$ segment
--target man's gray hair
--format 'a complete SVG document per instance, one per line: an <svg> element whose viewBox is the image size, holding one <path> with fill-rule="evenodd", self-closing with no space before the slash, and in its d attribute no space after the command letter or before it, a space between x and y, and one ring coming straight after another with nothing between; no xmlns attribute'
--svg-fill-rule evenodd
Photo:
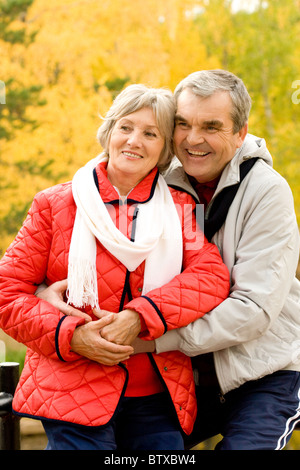
<svg viewBox="0 0 300 470"><path fill-rule="evenodd" d="M233 105L231 113L233 124L233 132L236 133L243 128L248 121L251 107L251 99L245 85L241 79L228 71L216 69L217 70L205 70L194 72L181 81L177 86L174 93L175 98L177 102L180 93L185 89L188 88L195 94L204 98L208 97L219 91L224 91L229 93L231 97Z"/></svg>
<svg viewBox="0 0 300 470"><path fill-rule="evenodd" d="M153 88L140 84L134 84L126 87L115 99L112 105L106 115L103 123L98 130L97 137L104 150L108 155L108 150L111 134L116 122L123 117L143 108L148 108L152 109L161 135L165 140L165 144L161 154L157 165L160 172L166 171L173 157L173 141L172 139L174 127L175 105L174 97L170 90L163 88Z"/></svg>

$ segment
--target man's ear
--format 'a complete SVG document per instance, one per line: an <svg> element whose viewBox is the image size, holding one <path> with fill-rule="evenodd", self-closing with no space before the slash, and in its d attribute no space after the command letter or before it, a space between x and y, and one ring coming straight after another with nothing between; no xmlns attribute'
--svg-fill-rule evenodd
<svg viewBox="0 0 300 470"><path fill-rule="evenodd" d="M245 139L248 132L248 123L246 123L238 133L237 148L240 148L242 145Z"/></svg>

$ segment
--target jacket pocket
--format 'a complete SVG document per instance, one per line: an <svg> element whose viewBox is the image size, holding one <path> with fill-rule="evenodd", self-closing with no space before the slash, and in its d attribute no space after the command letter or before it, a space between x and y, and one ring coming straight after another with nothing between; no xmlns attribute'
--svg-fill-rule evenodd
<svg viewBox="0 0 300 470"><path fill-rule="evenodd" d="M88 364L84 359L68 363L55 360L42 356L41 356L35 370L35 378L37 386L48 390L59 391L67 391L75 389L84 381L84 377Z"/></svg>

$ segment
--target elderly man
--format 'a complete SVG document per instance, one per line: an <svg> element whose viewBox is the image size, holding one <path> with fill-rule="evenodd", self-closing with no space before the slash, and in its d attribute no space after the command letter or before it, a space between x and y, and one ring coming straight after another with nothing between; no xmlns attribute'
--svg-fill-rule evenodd
<svg viewBox="0 0 300 470"><path fill-rule="evenodd" d="M231 274L231 295L209 314L186 327L168 332L155 342L156 352L161 353L171 350L178 350L193 358L198 397L198 416L189 445L221 433L223 437L217 449L239 450L280 449L285 446L300 416L300 284L295 275L299 254L299 235L294 209L293 198L288 184L272 167L272 159L263 140L247 133L247 123L251 105L251 99L242 81L231 73L220 70L194 72L182 81L175 90L177 105L174 138L175 152L178 159L166 176L168 184L186 190L205 206L205 233L217 246Z"/></svg>

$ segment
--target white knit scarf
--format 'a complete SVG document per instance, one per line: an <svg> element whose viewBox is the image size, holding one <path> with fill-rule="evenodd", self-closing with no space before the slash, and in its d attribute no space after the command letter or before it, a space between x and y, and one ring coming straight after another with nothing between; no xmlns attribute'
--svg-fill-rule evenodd
<svg viewBox="0 0 300 470"><path fill-rule="evenodd" d="M70 246L68 272L68 302L77 307L90 306L99 308L96 263L96 239L124 265L129 271L133 271L146 259L142 295L168 282L175 276L181 272L182 264L182 229L176 208L168 187L163 177L159 175L153 197L148 202L139 204L139 211L137 219L135 242L131 241L119 231L112 220L95 184L93 176L93 170L100 162L108 160L105 154L100 154L97 158L90 161L75 174L72 183L73 195L77 208Z"/></svg>

